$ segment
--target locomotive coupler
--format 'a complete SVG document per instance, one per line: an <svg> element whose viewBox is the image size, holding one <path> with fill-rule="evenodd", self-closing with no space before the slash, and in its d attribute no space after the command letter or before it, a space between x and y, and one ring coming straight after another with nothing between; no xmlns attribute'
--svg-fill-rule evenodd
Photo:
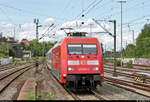
<svg viewBox="0 0 150 102"><path fill-rule="evenodd" d="M85 81L86 77L84 75L82 78L82 85L85 85Z"/></svg>

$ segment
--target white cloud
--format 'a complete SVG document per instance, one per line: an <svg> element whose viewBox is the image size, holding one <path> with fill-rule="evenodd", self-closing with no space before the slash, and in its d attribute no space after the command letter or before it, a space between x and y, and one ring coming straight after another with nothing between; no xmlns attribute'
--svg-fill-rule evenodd
<svg viewBox="0 0 150 102"><path fill-rule="evenodd" d="M3 29L9 29L13 27L13 25L12 24L8 24L4 22L0 22L0 28Z"/></svg>
<svg viewBox="0 0 150 102"><path fill-rule="evenodd" d="M22 25L21 24L21 29L26 30L33 30L35 28L35 24L31 23L26 23Z"/></svg>
<svg viewBox="0 0 150 102"><path fill-rule="evenodd" d="M35 32L33 31L23 31L25 32L20 32L18 37L20 38L17 40L21 41L22 39L26 39L31 40L36 38Z"/></svg>
<svg viewBox="0 0 150 102"><path fill-rule="evenodd" d="M54 19L52 18L48 18L44 20L45 25L46 24L50 24L54 23Z"/></svg>
<svg viewBox="0 0 150 102"><path fill-rule="evenodd" d="M40 40L40 42L45 41L49 41L53 42L58 41L64 38L66 35L64 31L64 30L57 29L59 28L64 27L73 27L74 29L74 31L81 31L90 33L90 31L95 32L103 32L104 30L97 25L92 19L87 19L89 20L78 20L70 21L66 22L57 28L54 29L52 30L54 31L47 32L45 37L44 38ZM20 40L19 41L25 38L26 39L31 40L36 38L35 28L35 24L33 23L25 23L20 26L16 27L16 39ZM93 34L89 34L89 36L93 36L98 38L100 42L102 42L106 48L108 50L112 50L114 45L114 39L110 35L102 33L91 33ZM6 22L0 22L0 29L3 33L5 35L9 36L13 36L14 25L5 23ZM125 28L126 31L123 31L123 47L125 47L127 40L127 43L132 43L132 32L128 32ZM121 44L120 38L121 40L120 33L120 29L117 29L117 50L119 50L121 45L120 42ZM113 24L109 24L102 22L101 23L102 25L111 32L113 33ZM39 28L39 38L42 37L42 34L45 33L48 28L43 26ZM50 24L55 21L51 18L48 18L43 21L44 24ZM139 32L135 32L135 39L138 36ZM69 30L66 30L66 32L69 32ZM90 24L92 24L92 25L90 28ZM84 22L84 24L81 23ZM78 25L78 27L75 26ZM54 33L55 35L55 36L53 35ZM91 30L89 29L91 28Z"/></svg>

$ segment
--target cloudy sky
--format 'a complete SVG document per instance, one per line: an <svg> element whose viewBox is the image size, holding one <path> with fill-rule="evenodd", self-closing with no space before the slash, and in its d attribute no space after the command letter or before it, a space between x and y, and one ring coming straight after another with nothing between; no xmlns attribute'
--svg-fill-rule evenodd
<svg viewBox="0 0 150 102"><path fill-rule="evenodd" d="M72 27L75 31L79 31L94 32L88 35L89 36L93 36L98 37L99 41L103 43L105 48L105 49L110 50L113 48L113 38L107 34L101 33L95 33L98 32L104 32L104 30L95 23L92 19L93 18L97 20L114 20L114 18L117 22L117 50L121 49L120 48L120 38L121 40L120 33L120 5L119 0L0 0L0 32L3 32L3 36L9 37L7 36L14 37L15 35L15 39L20 41L21 39L25 38L29 40L35 39L36 38L35 29L35 25L33 22L34 17L39 19L39 24L43 26L39 28L39 38L44 37L39 41L49 41L53 42L57 40L59 40L65 37L65 33L62 29L61 31L60 28L67 27ZM135 34L135 39L137 37L144 25L144 24L149 23L150 15L150 0L126 0L126 3L123 3L123 47L127 46L126 45L126 44L133 43L132 31L130 30L134 30ZM109 22L101 21L98 22L108 30L113 33L113 24ZM53 24L55 24L51 27L49 27ZM81 23L84 22L84 24Z"/></svg>

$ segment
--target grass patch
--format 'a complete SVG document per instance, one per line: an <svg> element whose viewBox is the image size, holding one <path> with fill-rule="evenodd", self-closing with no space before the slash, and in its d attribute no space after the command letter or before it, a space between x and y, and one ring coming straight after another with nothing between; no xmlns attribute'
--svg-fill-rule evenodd
<svg viewBox="0 0 150 102"><path fill-rule="evenodd" d="M54 95L52 93L48 93L46 96L42 94L39 92L37 92L37 100L54 100ZM35 97L35 93L31 93L27 94L28 101L29 100L36 100ZM43 98L42 99L42 97L43 97Z"/></svg>
<svg viewBox="0 0 150 102"><path fill-rule="evenodd" d="M132 60L130 60L130 61L126 63L126 67L131 68L133 68Z"/></svg>

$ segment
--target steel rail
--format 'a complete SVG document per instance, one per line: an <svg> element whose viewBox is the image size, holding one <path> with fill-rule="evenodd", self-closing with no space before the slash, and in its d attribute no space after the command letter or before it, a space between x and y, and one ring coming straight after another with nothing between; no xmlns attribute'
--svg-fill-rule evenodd
<svg viewBox="0 0 150 102"><path fill-rule="evenodd" d="M2 77L0 77L0 81L8 77L13 74L14 74L19 71L27 68L32 66L34 65L29 65L23 68L19 68L19 69L14 71L7 74Z"/></svg>
<svg viewBox="0 0 150 102"><path fill-rule="evenodd" d="M108 77L105 77L105 81L114 82L119 84L128 86L142 90L149 92L150 92L150 87L149 89L150 86L148 85L146 85L142 84L129 81L117 79L112 78Z"/></svg>
<svg viewBox="0 0 150 102"><path fill-rule="evenodd" d="M26 68L22 68L21 70L17 71L18 72L21 71L20 73L18 73L18 75L14 77L13 79L11 79L6 85L4 85L5 86L0 89L0 93L2 93L12 82L14 82L17 78L30 69L32 69L27 67ZM13 73L11 73L11 76L12 74L16 74L16 72ZM6 75L5 78L3 77L3 78L1 78L1 80L6 78ZM9 77L10 76L10 74L7 77ZM24 70L22 71L22 70ZM31 67L31 66L30 66Z"/></svg>
<svg viewBox="0 0 150 102"><path fill-rule="evenodd" d="M97 90L93 89L91 91L94 95L96 97L100 100L109 100L105 98L99 94Z"/></svg>
<svg viewBox="0 0 150 102"><path fill-rule="evenodd" d="M128 88L125 86L119 86L123 84L119 84L114 82L109 82L108 80L107 84L108 84L121 88L135 93L146 97L150 98L150 96L148 95L146 95L136 91L136 90Z"/></svg>

